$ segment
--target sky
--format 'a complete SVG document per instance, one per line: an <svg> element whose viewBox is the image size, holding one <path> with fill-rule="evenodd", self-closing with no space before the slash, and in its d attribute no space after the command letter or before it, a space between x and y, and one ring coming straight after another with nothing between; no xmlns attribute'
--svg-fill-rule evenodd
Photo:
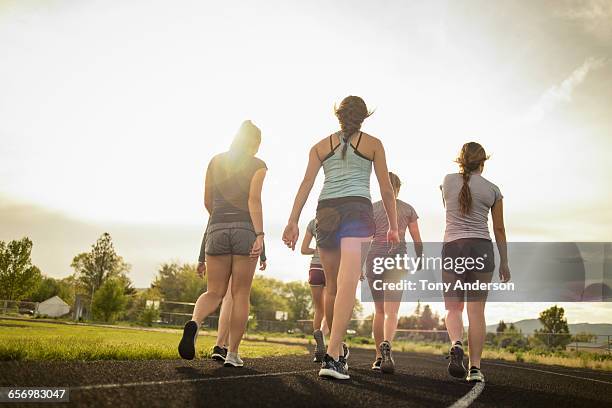
<svg viewBox="0 0 612 408"><path fill-rule="evenodd" d="M280 237L305 167L309 146L338 129L332 107L348 94L360 95L375 112L362 127L385 143L389 167L403 179L401 198L416 207L424 241L440 241L444 230L444 214L438 187L445 173L457 171L453 161L464 141L478 140L491 156L483 174L502 189L509 241L611 241L612 119L612 4L606 1L418 2L315 1L221 2L180 1L0 1L0 241L29 236L34 241L33 260L48 276L68 276L73 255L87 250L104 231L112 234L117 250L132 266L131 276L137 287L148 287L160 264L171 260L195 262L206 218L203 206L203 174L210 157L227 149L242 120L251 119L263 130L259 155L269 166L263 193L266 239L270 261L265 275L288 281L306 279L308 259L283 247ZM570 321L612 322L612 308L604 304L566 305ZM490 321L535 317L542 305L490 305ZM321 174L301 218L302 231L314 214ZM373 178L373 197L379 199L378 188ZM410 312L414 306L408 301L401 311Z"/></svg>

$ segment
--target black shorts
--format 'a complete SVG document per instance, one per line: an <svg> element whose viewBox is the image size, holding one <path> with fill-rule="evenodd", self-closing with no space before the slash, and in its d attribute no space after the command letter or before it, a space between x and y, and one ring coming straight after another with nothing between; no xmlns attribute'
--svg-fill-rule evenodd
<svg viewBox="0 0 612 408"><path fill-rule="evenodd" d="M339 198L327 199L319 201L316 213L316 238L318 247L326 249L335 249L339 247L341 239L347 237L370 237L374 235L375 231L375 227L372 204L370 200L364 197L343 197Z"/></svg>
<svg viewBox="0 0 612 408"><path fill-rule="evenodd" d="M486 301L488 291L484 290L471 290L465 291L458 288L454 288L457 282L466 283L474 283L478 281L481 283L490 283L495 266L493 243L489 240L478 238L465 238L449 242L444 244L442 251L443 270L442 274L443 282L451 284L450 289L444 292L445 305L447 310L452 309L462 308L467 294L467 301Z"/></svg>

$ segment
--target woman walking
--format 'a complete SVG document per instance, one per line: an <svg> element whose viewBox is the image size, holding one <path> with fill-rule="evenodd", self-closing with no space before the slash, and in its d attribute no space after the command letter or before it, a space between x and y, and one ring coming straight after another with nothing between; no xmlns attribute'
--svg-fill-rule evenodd
<svg viewBox="0 0 612 408"><path fill-rule="evenodd" d="M186 323L178 349L180 356L185 359L193 359L195 355L195 344L200 326L203 320L217 309L227 291L231 277L231 290L233 301L231 315L229 348L225 360L225 366L242 367L243 363L238 354L238 349L247 323L249 307L249 297L257 260L263 250L263 219L261 197L262 188L267 168L263 161L255 157L261 141L261 131L250 121L245 121L241 126L228 151L217 155L210 162L206 173L205 188L205 205L210 214L209 224L207 228L205 247L208 281L207 291L199 297L193 311L192 320Z"/></svg>
<svg viewBox="0 0 612 408"><path fill-rule="evenodd" d="M299 238L298 220L321 166L325 173L324 185L318 200L316 219L316 240L326 280L325 295L325 314L331 333L319 375L340 379L348 379L348 350L343 341L353 309L356 289L362 270L362 251L370 242L375 230L370 192L370 177L373 164L389 223L387 240L395 243L399 242L395 201L389 178L384 148L380 140L360 130L362 122L371 114L362 98L355 96L347 96L335 111L341 130L321 140L310 149L307 169L296 196L289 220L283 234L283 242L293 250Z"/></svg>
<svg viewBox="0 0 612 408"><path fill-rule="evenodd" d="M475 141L464 144L456 161L460 168L460 172L446 176L441 187L446 211L446 228L442 253L445 266L449 260L454 266L457 259L462 258L462 265L467 265L466 259L474 259L470 263L473 267L458 270L446 269L442 272L443 281L454 286L456 282L471 283L478 281L482 283L490 282L495 268L493 247L488 228L488 215L491 211L495 238L500 256L499 276L502 282L507 282L510 278L503 213L503 197L498 187L482 176L485 162L488 158L484 148ZM487 291L473 291L451 290L444 293L447 312L445 321L451 342L448 371L451 376L475 382L484 382L484 376L480 368L481 358L486 333L485 310ZM462 315L464 306L466 300L469 323L468 333L469 371L468 373L463 362L464 353L462 341L463 337L463 326Z"/></svg>
<svg viewBox="0 0 612 408"><path fill-rule="evenodd" d="M316 219L312 219L309 223L306 230L302 244L301 251L302 255L312 255L309 270L309 277L308 282L311 288L312 302L314 308L313 327L313 336L315 340L315 351L314 362L321 363L325 354L325 342L324 337L327 332L327 327L324 314L324 299L325 277L323 267L321 263L318 250L315 243L315 248L309 247L314 236L316 238Z"/></svg>
<svg viewBox="0 0 612 408"><path fill-rule="evenodd" d="M384 271L382 275L374 274L372 268L374 258L381 258L401 256L407 254L407 245L405 239L406 230L408 230L412 238L417 259L421 257L423 249L418 223L418 215L411 205L397 198L401 187L401 181L397 175L390 171L389 176L396 200L397 215L400 243L396 246L390 245L386 239L386 232L389 228L383 202L379 201L373 204L374 216L376 231L368 254L366 274L375 305L375 313L373 319L372 326L375 342L378 346L376 350L376 358L372 366L372 370L381 370L385 373L393 373L395 368L391 350L391 345L398 325L398 311L401 303L403 291L381 289L379 285L381 281L385 283L399 283L407 271L395 269Z"/></svg>

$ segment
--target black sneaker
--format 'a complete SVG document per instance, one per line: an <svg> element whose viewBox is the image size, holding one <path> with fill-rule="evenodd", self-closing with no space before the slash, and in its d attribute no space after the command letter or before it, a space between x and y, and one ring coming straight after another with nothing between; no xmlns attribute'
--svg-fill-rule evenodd
<svg viewBox="0 0 612 408"><path fill-rule="evenodd" d="M324 377L345 380L350 378L345 363L340 360L336 361L330 356L325 353L319 374L320 377Z"/></svg>
<svg viewBox="0 0 612 408"><path fill-rule="evenodd" d="M449 350L449 355L445 358L450 359L448 367L448 371L451 376L462 379L465 378L467 371L464 365L464 351L460 342L456 342Z"/></svg>
<svg viewBox="0 0 612 408"><path fill-rule="evenodd" d="M182 338L180 342L178 347L178 351L180 355L183 359L190 360L194 359L195 355L195 345L198 333L199 328L195 321L190 321L185 324Z"/></svg>
<svg viewBox="0 0 612 408"><path fill-rule="evenodd" d="M325 354L326 349L325 344L324 336L321 330L315 330L313 334L316 343L315 344L314 357L313 361L317 363L321 363Z"/></svg>
<svg viewBox="0 0 612 408"><path fill-rule="evenodd" d="M378 357L372 365L371 369L374 370L379 371L381 370L381 366L382 358L380 357Z"/></svg>
<svg viewBox="0 0 612 408"><path fill-rule="evenodd" d="M469 382L485 382L485 380L484 376L481 371L479 367L472 366L470 369L466 379Z"/></svg>
<svg viewBox="0 0 612 408"><path fill-rule="evenodd" d="M394 365L394 361L391 355L391 345L388 341L384 341L380 344L379 348L382 356L381 369L382 373L393 374L395 367Z"/></svg>
<svg viewBox="0 0 612 408"><path fill-rule="evenodd" d="M214 346L211 358L217 361L225 361L227 354L227 348L222 347L218 346Z"/></svg>

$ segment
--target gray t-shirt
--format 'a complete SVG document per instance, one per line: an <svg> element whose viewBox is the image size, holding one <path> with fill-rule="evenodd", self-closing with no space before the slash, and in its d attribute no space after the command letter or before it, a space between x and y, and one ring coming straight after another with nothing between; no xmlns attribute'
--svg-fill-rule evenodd
<svg viewBox="0 0 612 408"><path fill-rule="evenodd" d="M309 223L307 227L307 231L310 232L315 239L315 251L313 255L312 254L311 264L321 265L321 263L318 250L316 247L316 220L312 219Z"/></svg>
<svg viewBox="0 0 612 408"><path fill-rule="evenodd" d="M446 209L446 226L444 242L448 242L464 238L479 238L491 240L488 227L488 215L491 208L497 201L503 198L499 188L479 174L472 174L468 183L471 191L472 201L472 208L469 214L463 215L460 210L459 199L459 194L463 184L463 179L462 174L458 173L446 175L441 186Z"/></svg>
<svg viewBox="0 0 612 408"><path fill-rule="evenodd" d="M373 210L376 229L369 252L381 256L389 254L391 247L387 242L387 233L389 228L387 216L382 200L373 204ZM414 208L409 204L397 198L396 203L398 222L398 231L400 240L400 244L396 246L393 252L402 254L407 252L405 237L406 230L409 224L417 220L418 216Z"/></svg>

